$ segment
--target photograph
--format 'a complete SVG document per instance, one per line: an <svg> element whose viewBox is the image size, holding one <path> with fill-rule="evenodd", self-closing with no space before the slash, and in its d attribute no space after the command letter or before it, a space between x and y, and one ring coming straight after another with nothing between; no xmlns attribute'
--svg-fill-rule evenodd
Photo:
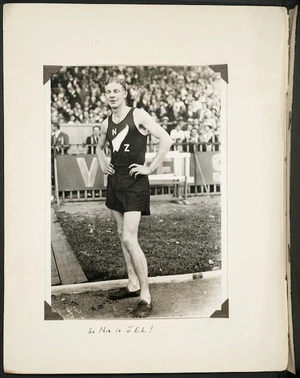
<svg viewBox="0 0 300 378"><path fill-rule="evenodd" d="M5 178L4 371L10 374L143 374L282 371L293 365L290 288L287 208L288 132L292 91L292 17L284 7L136 4L9 4L4 6L4 64Z"/></svg>
<svg viewBox="0 0 300 378"><path fill-rule="evenodd" d="M48 86L46 106L49 117L46 127L51 135L48 158L51 150L51 246L48 273L48 291L51 303L45 300L45 320L58 319L93 319L229 317L226 262L227 257L226 238L226 94L228 78L227 65L171 66L70 66L44 67L44 80Z"/></svg>

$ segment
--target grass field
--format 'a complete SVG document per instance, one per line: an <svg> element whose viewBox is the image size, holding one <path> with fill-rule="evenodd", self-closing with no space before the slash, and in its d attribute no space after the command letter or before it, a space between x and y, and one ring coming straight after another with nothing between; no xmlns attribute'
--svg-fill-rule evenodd
<svg viewBox="0 0 300 378"><path fill-rule="evenodd" d="M180 205L164 200L151 200L151 216L142 217L139 232L139 238L140 244L145 253L148 263L149 276L155 276L181 274L198 272L221 268L221 218L220 197L215 197L210 200L206 197L189 198L190 205ZM125 264L116 232L116 227L110 212L102 202L83 204L64 204L57 213L61 226L89 281L108 280L126 278Z"/></svg>

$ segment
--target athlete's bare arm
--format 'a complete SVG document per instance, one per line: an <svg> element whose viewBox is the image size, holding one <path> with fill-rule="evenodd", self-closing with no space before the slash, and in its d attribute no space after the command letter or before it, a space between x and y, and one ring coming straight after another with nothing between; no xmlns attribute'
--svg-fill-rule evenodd
<svg viewBox="0 0 300 378"><path fill-rule="evenodd" d="M131 176L134 175L136 176L140 174L145 175L149 175L161 164L173 143L173 141L169 134L156 122L153 119L145 110L141 109L135 109L133 115L135 124L139 127L140 132L147 134L148 131L153 135L159 140L159 144L158 151L156 155L151 163L148 167L136 164L132 164L129 168L131 168L129 173Z"/></svg>
<svg viewBox="0 0 300 378"><path fill-rule="evenodd" d="M104 148L105 148L106 143L106 139L108 124L108 118L106 118L101 125L100 138L99 136L98 144L96 150L96 155L101 169L104 174L107 174L112 175L115 173L113 165L109 162L105 154Z"/></svg>

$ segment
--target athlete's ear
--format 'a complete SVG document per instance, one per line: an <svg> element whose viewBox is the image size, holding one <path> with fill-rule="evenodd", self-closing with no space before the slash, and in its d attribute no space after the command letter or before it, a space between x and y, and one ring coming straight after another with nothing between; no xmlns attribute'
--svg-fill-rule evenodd
<svg viewBox="0 0 300 378"><path fill-rule="evenodd" d="M126 91L124 91L123 99L124 97L124 100L127 96L128 92Z"/></svg>

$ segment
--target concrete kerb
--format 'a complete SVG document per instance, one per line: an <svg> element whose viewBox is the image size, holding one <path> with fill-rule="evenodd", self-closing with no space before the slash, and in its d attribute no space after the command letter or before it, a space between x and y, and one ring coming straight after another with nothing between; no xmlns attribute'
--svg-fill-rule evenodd
<svg viewBox="0 0 300 378"><path fill-rule="evenodd" d="M96 282L85 283L79 284L75 284L56 286L51 287L51 294L56 296L62 294L76 294L93 291L105 290L109 290L119 288L127 285L127 279L123 279L119 280L115 280ZM149 277L149 284L170 283L178 283L183 282L192 281L196 279L208 279L221 276L222 272L221 270L215 270L206 272L194 273L178 275L160 276L156 277Z"/></svg>

